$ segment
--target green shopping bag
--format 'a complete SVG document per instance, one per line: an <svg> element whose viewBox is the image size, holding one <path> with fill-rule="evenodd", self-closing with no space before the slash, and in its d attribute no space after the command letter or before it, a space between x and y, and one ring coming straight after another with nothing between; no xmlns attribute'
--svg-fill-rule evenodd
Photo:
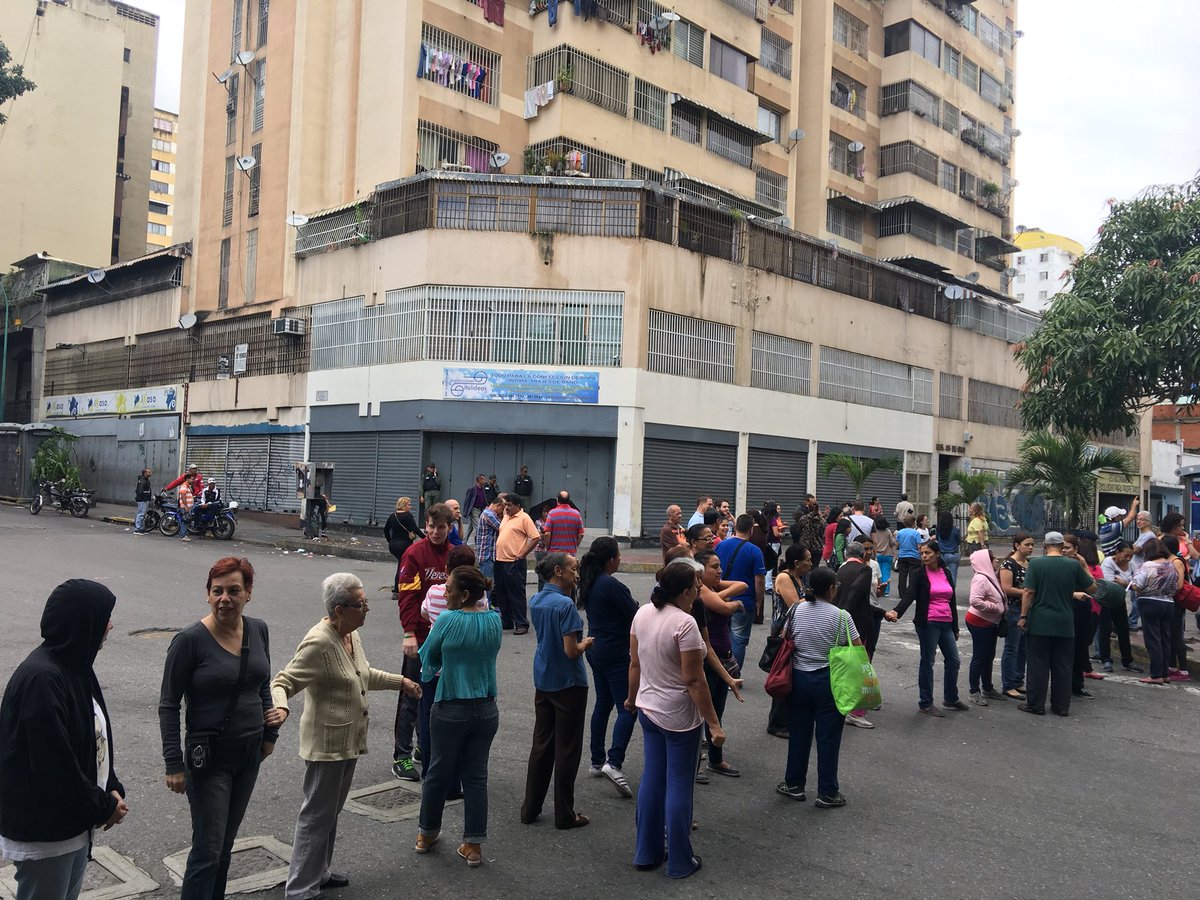
<svg viewBox="0 0 1200 900"><path fill-rule="evenodd" d="M839 714L846 715L853 711L871 709L883 703L879 680L863 646L850 644L850 618L848 613L842 609L839 619L837 643L829 649L830 678L832 691ZM844 630L846 643L840 643Z"/></svg>

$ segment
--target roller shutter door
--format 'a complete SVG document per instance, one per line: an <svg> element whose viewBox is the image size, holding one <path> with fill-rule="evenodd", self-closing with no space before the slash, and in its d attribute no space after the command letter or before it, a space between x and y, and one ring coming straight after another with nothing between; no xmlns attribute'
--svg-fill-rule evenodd
<svg viewBox="0 0 1200 900"><path fill-rule="evenodd" d="M703 493L732 501L735 497L737 446L646 438L644 444L641 520L642 535L648 537L656 536L664 523L667 506L677 503L684 511L684 525L695 509L696 498Z"/></svg>
<svg viewBox="0 0 1200 900"><path fill-rule="evenodd" d="M767 499L779 503L780 515L786 526L792 521L794 511L802 502L807 489L807 452L751 447L748 451L748 478L747 482L748 502L751 507L760 507Z"/></svg>
<svg viewBox="0 0 1200 900"><path fill-rule="evenodd" d="M337 509L329 515L330 522L358 525L383 524L375 520L374 513L377 482L376 476L377 432L362 432L358 433L315 433L311 434L309 459L315 466L327 463L335 465L331 485L326 487L326 492Z"/></svg>
<svg viewBox="0 0 1200 900"><path fill-rule="evenodd" d="M295 463L304 461L304 436L303 432L271 433L269 448L269 464L266 495L267 510L279 512L300 512L300 504L295 488Z"/></svg>
<svg viewBox="0 0 1200 900"><path fill-rule="evenodd" d="M420 483L423 472L421 457L422 436L420 431L379 432L378 437L376 492L374 503L374 514L376 522L381 526L394 511L396 501L401 495L411 498L414 515L419 515Z"/></svg>
<svg viewBox="0 0 1200 900"><path fill-rule="evenodd" d="M866 504L872 496L878 496L884 512L890 523L894 525L893 513L903 491L902 480L902 473L877 471L870 476L863 485L861 498ZM821 506L835 507L840 503L853 501L855 497L853 485L840 470L835 470L827 476L820 475L819 460L816 495ZM869 455L876 456L882 455L877 452ZM818 460L823 459L825 454L821 454Z"/></svg>

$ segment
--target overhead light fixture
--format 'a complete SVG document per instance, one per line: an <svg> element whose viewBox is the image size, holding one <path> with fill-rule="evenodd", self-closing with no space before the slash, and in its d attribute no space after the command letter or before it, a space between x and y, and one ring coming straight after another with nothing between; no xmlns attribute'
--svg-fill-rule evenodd
<svg viewBox="0 0 1200 900"><path fill-rule="evenodd" d="M788 138L791 142L790 144L785 146L785 151L790 153L797 143L806 136L806 132L800 128L794 128L788 133Z"/></svg>

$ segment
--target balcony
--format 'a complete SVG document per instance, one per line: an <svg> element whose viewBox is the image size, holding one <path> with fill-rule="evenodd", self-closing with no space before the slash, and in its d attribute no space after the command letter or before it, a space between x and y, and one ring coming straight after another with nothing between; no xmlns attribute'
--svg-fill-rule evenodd
<svg viewBox="0 0 1200 900"><path fill-rule="evenodd" d="M861 119L865 119L867 111L867 88L864 84L835 69L831 73L831 102L833 106L851 113Z"/></svg>
<svg viewBox="0 0 1200 900"><path fill-rule="evenodd" d="M765 0L721 0L724 4L741 13L754 19L759 22L765 21Z"/></svg>
<svg viewBox="0 0 1200 900"><path fill-rule="evenodd" d="M527 66L527 90L554 81L558 93L570 95L623 117L629 116L630 77L628 73L590 55L564 44L529 58Z"/></svg>
<svg viewBox="0 0 1200 900"><path fill-rule="evenodd" d="M999 132L978 123L973 126L964 127L960 133L960 137L963 142L973 147L986 156L1004 165L1009 165L1009 142Z"/></svg>

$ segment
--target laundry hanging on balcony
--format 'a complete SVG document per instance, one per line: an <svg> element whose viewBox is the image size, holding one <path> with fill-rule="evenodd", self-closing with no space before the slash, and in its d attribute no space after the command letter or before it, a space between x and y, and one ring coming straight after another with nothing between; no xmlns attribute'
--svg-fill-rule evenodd
<svg viewBox="0 0 1200 900"><path fill-rule="evenodd" d="M487 75L487 69L448 51L440 49L430 43L422 42L420 47L417 74L418 79L426 79L447 87L458 90L476 98L481 96Z"/></svg>
<svg viewBox="0 0 1200 900"><path fill-rule="evenodd" d="M486 21L491 22L502 27L504 24L504 16L506 0L483 0L484 17Z"/></svg>
<svg viewBox="0 0 1200 900"><path fill-rule="evenodd" d="M637 22L636 27L636 36L641 44L648 47L652 55L657 52L668 48L670 40L670 22L655 16L647 22Z"/></svg>
<svg viewBox="0 0 1200 900"><path fill-rule="evenodd" d="M555 97L556 84L553 80L543 84L539 85L525 92L524 109L524 118L529 119L537 117L540 108L546 105Z"/></svg>

